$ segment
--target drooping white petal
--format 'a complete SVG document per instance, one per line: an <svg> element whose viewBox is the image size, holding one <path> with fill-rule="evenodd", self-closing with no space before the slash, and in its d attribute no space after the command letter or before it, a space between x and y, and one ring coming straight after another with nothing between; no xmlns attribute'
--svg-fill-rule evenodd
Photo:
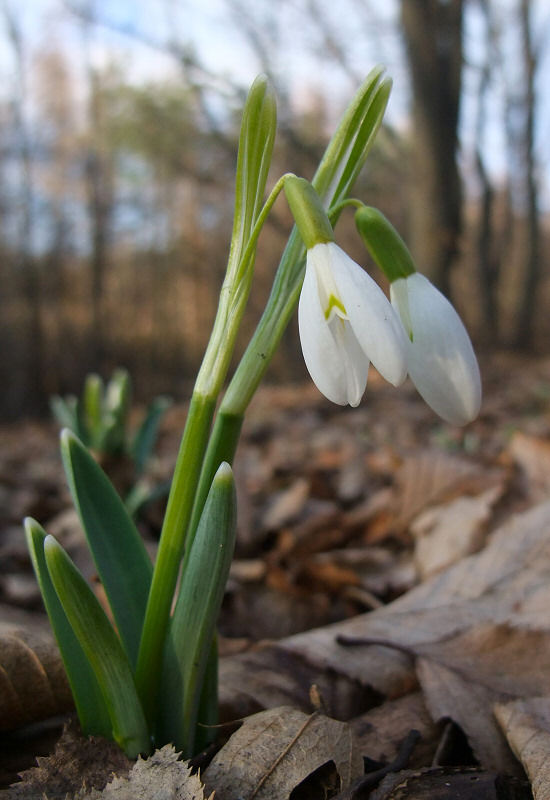
<svg viewBox="0 0 550 800"><path fill-rule="evenodd" d="M329 243L332 275L355 335L362 349L383 377L395 386L401 385L407 376L406 356L406 344L402 326L397 315L382 290L370 276L334 243Z"/></svg>
<svg viewBox="0 0 550 800"><path fill-rule="evenodd" d="M369 362L358 344L348 323L338 317L328 323L321 305L316 270L308 255L305 278L300 297L298 315L300 337L305 363L314 382L320 391L330 400L340 405L358 405L366 386Z"/></svg>
<svg viewBox="0 0 550 800"><path fill-rule="evenodd" d="M456 311L446 298L422 275L415 273L406 278L396 280L390 287L391 302L401 318L408 337L408 368L410 376L420 394L435 412L450 424L463 425L477 417L481 402L481 383L479 369L470 339Z"/></svg>

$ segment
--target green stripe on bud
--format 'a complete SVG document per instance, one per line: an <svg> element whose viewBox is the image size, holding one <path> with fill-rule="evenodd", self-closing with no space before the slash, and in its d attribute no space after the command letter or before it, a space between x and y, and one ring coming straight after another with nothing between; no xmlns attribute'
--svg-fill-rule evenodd
<svg viewBox="0 0 550 800"><path fill-rule="evenodd" d="M303 241L308 250L320 243L334 242L334 233L326 212L317 193L313 187L307 180L294 176L289 176L285 181L284 188L288 203Z"/></svg>
<svg viewBox="0 0 550 800"><path fill-rule="evenodd" d="M373 207L364 206L355 213L355 221L357 229L363 240L372 258L391 283L398 279L408 277L417 271L411 255L405 243L396 230L382 213Z"/></svg>

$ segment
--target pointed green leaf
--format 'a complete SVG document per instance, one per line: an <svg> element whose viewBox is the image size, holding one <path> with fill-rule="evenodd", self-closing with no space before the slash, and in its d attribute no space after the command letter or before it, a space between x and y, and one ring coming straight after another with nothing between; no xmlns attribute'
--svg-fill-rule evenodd
<svg viewBox="0 0 550 800"><path fill-rule="evenodd" d="M106 592L116 624L132 665L136 664L143 622L152 575L152 565L142 540L120 497L103 471L89 452L71 432L63 431L61 437L61 448L64 465L72 496L86 535L98 572Z"/></svg>
<svg viewBox="0 0 550 800"><path fill-rule="evenodd" d="M380 126L391 89L391 79L383 77L386 69L382 66L377 66L369 74L354 96L331 140L312 182L327 209L341 201L348 193L362 168Z"/></svg>
<svg viewBox="0 0 550 800"><path fill-rule="evenodd" d="M236 496L232 472L228 463L222 463L215 476L191 549L183 577L165 648L163 673L160 690L159 730L164 741L171 741L188 757L194 753L197 720L204 678L233 553L236 529ZM209 674L216 680L211 664Z"/></svg>
<svg viewBox="0 0 550 800"><path fill-rule="evenodd" d="M249 91L243 114L240 133L236 180L235 214L232 244L237 240L241 250L245 247L256 219L261 210L267 177L270 166L276 130L276 102L274 92L265 75L261 75L256 78Z"/></svg>
<svg viewBox="0 0 550 800"><path fill-rule="evenodd" d="M156 397L149 405L146 411L144 418L135 435L132 445L131 450L135 465L135 471L137 478L142 475L151 456L158 436L159 427L163 416L171 404L171 400L166 397Z"/></svg>
<svg viewBox="0 0 550 800"><path fill-rule="evenodd" d="M65 667L84 735L111 736L111 723L99 684L88 660L68 620L51 580L47 567L44 552L44 541L47 534L35 520L28 518L24 522L27 543L35 572L50 621Z"/></svg>
<svg viewBox="0 0 550 800"><path fill-rule="evenodd" d="M150 751L150 741L143 712L135 687L131 668L119 639L94 593L67 554L52 536L46 536L44 543L45 562L53 585L70 624L94 673L101 690L112 723L112 736L131 758Z"/></svg>

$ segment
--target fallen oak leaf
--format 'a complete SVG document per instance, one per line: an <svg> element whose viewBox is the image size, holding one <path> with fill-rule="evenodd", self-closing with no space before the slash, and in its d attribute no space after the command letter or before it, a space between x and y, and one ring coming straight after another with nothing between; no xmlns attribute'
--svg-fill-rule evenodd
<svg viewBox="0 0 550 800"><path fill-rule="evenodd" d="M447 568L461 559L480 550L484 542L487 524L490 519L493 507L502 495L504 488L502 484L491 487L475 497L463 496L456 498L445 505L431 507L419 515L411 524L411 532L415 541L414 560L421 579L425 580L432 575Z"/></svg>
<svg viewBox="0 0 550 800"><path fill-rule="evenodd" d="M514 752L523 765L531 783L534 800L550 800L550 696L521 700L495 705L495 716Z"/></svg>
<svg viewBox="0 0 550 800"><path fill-rule="evenodd" d="M307 715L294 708L286 706L268 710L248 717L214 758L204 774L204 781L207 791L215 791L216 800L233 800L237 797L247 800L286 800L294 789L319 769L333 763L330 771L337 774L337 790L345 788L363 772L362 760L355 746L350 728L344 723L333 720L317 712Z"/></svg>
<svg viewBox="0 0 550 800"><path fill-rule="evenodd" d="M450 455L440 450L433 449L419 452L405 458L396 476L396 495L394 528L398 532L406 529L415 518L425 509L465 495L476 495L496 485L503 486L505 477L502 472L495 470L484 470L479 465L465 459Z"/></svg>
<svg viewBox="0 0 550 800"><path fill-rule="evenodd" d="M514 698L535 696L544 693L547 689L550 672L550 650L548 633L517 628L507 625L481 624L456 636L425 645L421 643L413 647L396 644L397 649L415 659L418 678L429 710L434 720L451 719L460 726L486 769L497 770L507 764L508 771L519 776L520 772L507 744L493 716L493 704L509 701ZM393 647L393 642L376 639L348 639L340 636L339 643L347 646L370 645Z"/></svg>
<svg viewBox="0 0 550 800"><path fill-rule="evenodd" d="M74 800L135 800L139 798L158 798L164 800L213 800L213 795L208 798L199 774L193 774L188 762L179 761L179 755L172 745L166 745L147 759L139 759L127 775L122 777L115 777L102 791L82 792L75 796Z"/></svg>

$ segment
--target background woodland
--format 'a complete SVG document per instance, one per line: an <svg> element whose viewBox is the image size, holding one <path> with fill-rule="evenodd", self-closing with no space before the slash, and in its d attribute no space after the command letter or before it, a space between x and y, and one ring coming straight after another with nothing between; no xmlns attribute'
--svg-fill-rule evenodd
<svg viewBox="0 0 550 800"><path fill-rule="evenodd" d="M145 28L116 26L107 17L108 2L65 0L56 10L59 33L30 41L23 3L0 2L0 38L5 55L0 110L0 416L7 419L43 413L52 393L79 392L84 376L93 369L108 377L116 365L129 368L140 401L163 392L182 398L198 366L209 333L227 257L232 222L233 184L240 113L247 86L229 64L224 72L213 72L202 59L200 46L174 23L172 37L164 39ZM339 114L361 80L377 61L384 60L395 83L394 93L408 112L402 118L390 113L354 195L383 210L408 240L420 268L455 301L481 351L506 347L545 353L549 331L548 182L548 99L543 80L549 56L550 12L534 0L400 0L391 19L382 13L385 3L347 0L341 26L326 1L223 0L221 7L237 33L235 61L247 59L250 80L265 70L278 91L279 125L272 179L289 170L311 178ZM282 200L260 239L255 284L242 337L244 344L260 314L292 221ZM301 14L311 45L304 56L314 77L316 69L342 87L339 108L320 82L303 83L298 96L286 70L285 26L289 12ZM275 382L305 378L296 331L290 330L268 376ZM162 77L136 78L121 51L111 44L115 33L145 64L161 56L172 66ZM349 216L339 224L338 240L366 269L371 269ZM193 6L154 0L150 14L193 15ZM351 47L343 22L347 15L356 35Z"/></svg>

